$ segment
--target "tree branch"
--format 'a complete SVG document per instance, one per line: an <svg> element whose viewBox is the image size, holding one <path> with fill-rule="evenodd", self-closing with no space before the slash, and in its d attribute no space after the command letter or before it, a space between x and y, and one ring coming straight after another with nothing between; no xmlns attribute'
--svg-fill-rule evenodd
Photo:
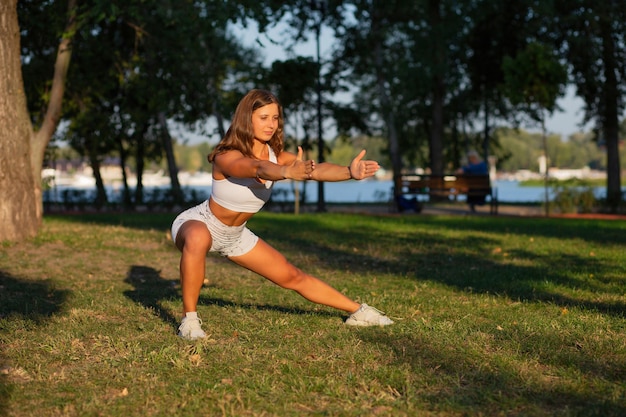
<svg viewBox="0 0 626 417"><path fill-rule="evenodd" d="M66 79L71 57L71 45L77 26L76 11L76 0L68 0L68 20L63 37L59 45L55 65L49 103L41 127L39 128L35 137L36 146L45 147L54 133L59 123L62 112L63 97L65 88Z"/></svg>

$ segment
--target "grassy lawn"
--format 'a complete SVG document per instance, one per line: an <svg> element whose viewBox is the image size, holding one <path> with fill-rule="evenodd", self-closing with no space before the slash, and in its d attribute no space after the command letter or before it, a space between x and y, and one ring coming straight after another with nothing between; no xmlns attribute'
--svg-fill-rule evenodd
<svg viewBox="0 0 626 417"><path fill-rule="evenodd" d="M465 216L371 216L352 214L307 214L297 215L262 213L250 222L251 229L282 251L292 262L326 281L353 298L387 312L397 323L387 328L351 328L342 324L345 314L306 301L217 256L209 255L199 310L209 337L199 342L185 342L175 335L181 308L178 268L179 254L167 236L172 214L150 214L46 216L40 236L26 243L0 245L0 415L21 416L623 416L626 409L626 222L616 221Z"/></svg>

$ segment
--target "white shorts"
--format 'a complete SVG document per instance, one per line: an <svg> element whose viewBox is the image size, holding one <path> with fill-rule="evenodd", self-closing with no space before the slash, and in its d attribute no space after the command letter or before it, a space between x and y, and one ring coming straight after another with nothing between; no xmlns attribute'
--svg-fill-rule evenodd
<svg viewBox="0 0 626 417"><path fill-rule="evenodd" d="M174 242L176 242L176 236L181 226L186 222L190 220L196 220L204 223L211 234L212 240L212 245L209 252L217 252L224 256L241 256L251 251L258 241L259 237L247 228L245 223L239 226L229 226L224 224L214 216L209 207L208 200L196 206L188 209L178 215L173 222L171 229L171 235Z"/></svg>

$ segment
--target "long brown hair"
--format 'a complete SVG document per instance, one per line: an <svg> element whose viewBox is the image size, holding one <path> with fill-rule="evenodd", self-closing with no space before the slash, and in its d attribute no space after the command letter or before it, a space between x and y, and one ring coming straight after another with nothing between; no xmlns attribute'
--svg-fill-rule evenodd
<svg viewBox="0 0 626 417"><path fill-rule="evenodd" d="M284 136L283 129L284 123L282 106L276 96L267 90L253 89L246 94L240 101L235 111L231 124L224 137L213 150L208 157L208 162L213 162L216 155L229 150L238 150L244 155L250 157L254 157L252 151L254 140L252 121L252 114L256 109L273 103L277 104L279 113L278 126L272 137L269 141L270 146L276 155L280 154L284 147Z"/></svg>

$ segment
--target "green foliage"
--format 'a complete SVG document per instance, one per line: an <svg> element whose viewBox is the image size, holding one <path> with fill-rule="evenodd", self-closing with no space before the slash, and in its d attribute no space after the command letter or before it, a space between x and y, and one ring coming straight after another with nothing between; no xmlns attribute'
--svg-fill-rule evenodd
<svg viewBox="0 0 626 417"><path fill-rule="evenodd" d="M79 23L72 44L72 61L68 75L63 117L70 122L64 139L79 153L87 157L94 170L105 156L116 156L126 165L129 158L135 161L129 163L141 172L145 160L159 162L164 155L171 156L163 138L166 137L164 118L192 125L211 117L219 121L228 116L234 106L230 97L247 88L244 81L250 67L259 65L256 51L244 49L228 30L229 23L259 8L253 7L246 13L239 13L240 6L252 6L245 3L236 5L232 2L149 2L133 1L98 1L79 6L77 19ZM27 86L29 106L34 118L39 116L39 110L45 106L51 62L56 53L56 33L66 17L59 10L60 5L67 7L63 1L41 2L24 1L19 8L24 36L24 78ZM221 92L225 82L238 83L236 88ZM202 167L201 158L186 162L196 169Z"/></svg>
<svg viewBox="0 0 626 417"><path fill-rule="evenodd" d="M553 197L550 203L551 208L555 209L561 213L591 213L599 204L595 196L593 186L586 181L573 179L574 180L552 182L552 193Z"/></svg>
<svg viewBox="0 0 626 417"><path fill-rule="evenodd" d="M342 139L336 139L331 144L331 152L327 161L342 165L349 165L353 158L364 148L367 152L365 158L378 161L384 167L390 167L389 158L385 153L386 145L384 138L373 138L365 136L357 136L350 140Z"/></svg>
<svg viewBox="0 0 626 417"><path fill-rule="evenodd" d="M60 38L67 23L68 1L54 1L22 0L16 1L20 28L20 45L23 58L22 67L23 86L29 106L31 119L36 127L42 123L49 97L53 71L58 44L57 43Z"/></svg>
<svg viewBox="0 0 626 417"><path fill-rule="evenodd" d="M211 164L208 162L207 157L211 150L211 146L207 143L203 143L195 145L185 145L177 144L174 151L179 169L185 171L193 173L201 171L207 172L211 171ZM166 168L163 165L162 168Z"/></svg>
<svg viewBox="0 0 626 417"><path fill-rule="evenodd" d="M92 214L46 217L41 233L35 240L1 247L0 254L0 406L8 416L51 415L95 415L128 416L168 415L283 416L316 415L343 416L575 415L622 416L625 412L626 335L624 309L626 221L460 216L374 216L335 214L282 215L261 213L251 221L251 228L301 268L320 277L353 298L381 308L397 321L391 328L349 328L343 325L344 313L310 303L215 255L207 258L206 282L201 291L199 310L209 337L193 344L175 337L181 307L178 269L179 255L167 233L174 214Z"/></svg>
<svg viewBox="0 0 626 417"><path fill-rule="evenodd" d="M522 109L534 120L543 123L545 119L544 111L552 114L556 107L556 100L563 95L567 81L567 68L559 61L559 57L547 46L534 42L529 44L514 57L504 57L502 65L505 77L504 86L505 93L514 105L522 105Z"/></svg>
<svg viewBox="0 0 626 417"><path fill-rule="evenodd" d="M605 154L594 140L592 135L580 133L572 135L564 141L559 135L552 134L547 137L547 147L550 166L565 169L580 169L587 167L594 169L604 169L606 165ZM538 159L543 152L542 138L540 134L507 128L502 128L494 132L501 149L493 153L498 157L497 166L500 171L511 172L522 169L531 170L538 173Z"/></svg>
<svg viewBox="0 0 626 417"><path fill-rule="evenodd" d="M272 63L271 69L268 75L268 82L274 87L273 89L280 99L282 105L286 108L296 108L302 104L315 102L314 99L318 73L319 68L317 64L312 58L304 57L283 61L276 61Z"/></svg>

